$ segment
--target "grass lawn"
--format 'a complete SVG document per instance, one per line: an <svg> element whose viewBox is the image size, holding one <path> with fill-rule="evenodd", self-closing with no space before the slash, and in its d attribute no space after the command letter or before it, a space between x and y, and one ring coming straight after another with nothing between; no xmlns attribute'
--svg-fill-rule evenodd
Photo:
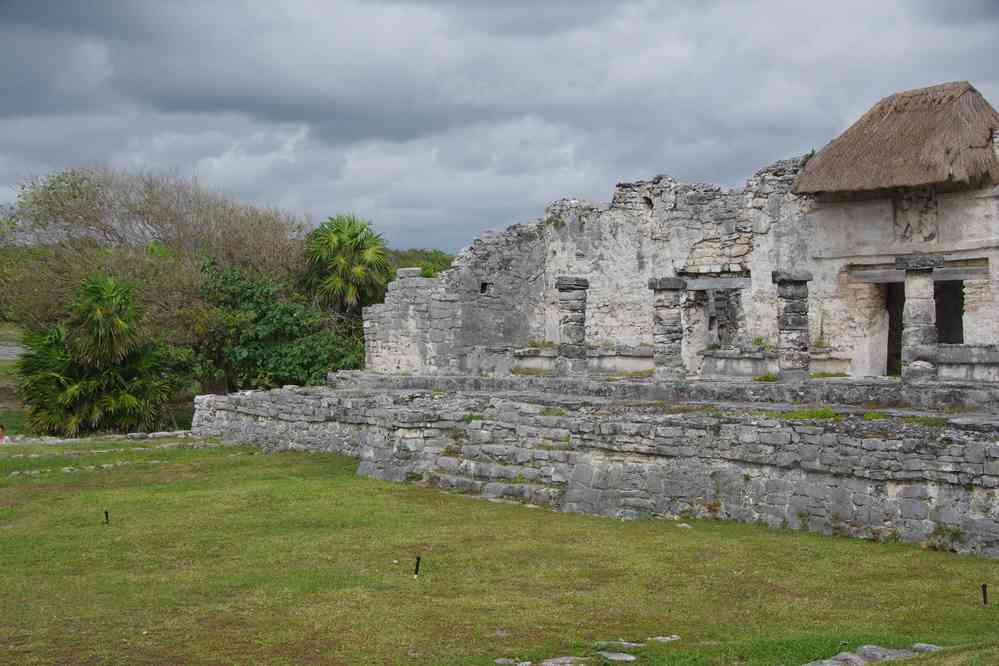
<svg viewBox="0 0 999 666"><path fill-rule="evenodd" d="M0 450L0 549L3 583L0 595L0 664L490 664L498 657L538 660L564 654L590 654L595 640L680 634L681 641L639 650L644 664L803 664L867 642L901 648L919 640L963 648L905 664L999 664L999 606L982 607L978 587L988 581L999 597L999 562L927 551L910 545L873 543L728 523L692 521L693 529L679 529L674 521L620 521L489 502L415 486L354 477L355 462L333 455L290 453L262 456L252 447L142 449L163 443L86 440L67 447L19 446ZM60 469L113 464L113 468L65 473ZM415 580L411 572L416 555L423 558L422 575ZM53 469L34 476L10 473ZM111 525L103 525L103 510L110 510Z"/></svg>
<svg viewBox="0 0 999 666"><path fill-rule="evenodd" d="M7 435L14 435L26 433L26 421L27 413L23 406L17 401L15 392L14 361L10 360L0 360L0 424L5 424Z"/></svg>

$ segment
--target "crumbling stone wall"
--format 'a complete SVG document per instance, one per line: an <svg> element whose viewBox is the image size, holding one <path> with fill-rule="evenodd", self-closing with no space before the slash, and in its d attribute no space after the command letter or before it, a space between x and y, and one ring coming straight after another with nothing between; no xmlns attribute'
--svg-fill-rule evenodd
<svg viewBox="0 0 999 666"><path fill-rule="evenodd" d="M528 339L541 336L531 324L541 319L543 280L543 245L536 226L517 225L500 234L480 238L457 258L452 269L435 278L417 277L417 269L401 269L397 280L390 284L384 303L364 308L367 368L384 372L458 372L491 373L508 371L513 344L523 346Z"/></svg>
<svg viewBox="0 0 999 666"><path fill-rule="evenodd" d="M344 452L360 459L359 473L384 479L425 481L440 487L549 505L564 510L620 517L691 514L868 538L922 541L946 549L999 557L999 423L980 419L960 419L922 424L895 417L880 421L865 421L858 412L841 420L797 421L720 404L685 410L672 403L622 401L591 397L559 397L559 393L497 393L388 390L383 386L375 390L319 388L289 389L197 398L194 425L195 434L258 444L268 448Z"/></svg>
<svg viewBox="0 0 999 666"><path fill-rule="evenodd" d="M800 161L787 159L757 172L744 189L728 190L710 184L680 184L666 176L617 186L610 204L601 206L576 200L559 200L547 207L543 219L482 237L456 259L455 266L433 282L407 277L390 290L385 303L365 310L369 368L381 371L445 371L502 372L509 366L509 351L532 342L559 342L557 277L565 274L588 278L586 335L588 345L652 345L652 294L646 287L649 278L681 274L701 276L752 276L753 286L744 294L722 298L739 318L731 328L742 328L742 338L775 338L776 297L769 282L771 270L803 261L805 229L801 222L800 201L788 192ZM704 340L692 343L694 352L704 347ZM692 295L689 307L702 307Z"/></svg>
<svg viewBox="0 0 999 666"><path fill-rule="evenodd" d="M883 285L853 280L853 271L866 268L891 268L895 257L923 253L945 255L949 262L988 264L988 275L965 281L964 341L973 344L994 344L999 323L999 304L991 286L999 276L999 246L995 226L999 216L999 188L942 193L931 189L887 194L881 197L799 198L789 192L802 160L783 160L757 172L742 189L727 190L716 185L679 183L666 176L618 185L608 205L565 199L551 203L542 219L479 238L437 282L417 283L408 278L389 294L385 304L367 310L368 368L381 371L469 372L504 375L513 363L511 351L535 343L559 343L557 276L571 275L588 279L585 343L598 347L653 345L653 293L645 287L651 277L750 277L750 287L720 296L730 314L719 340L710 340L704 292L691 291L682 296L685 332L683 355L689 374L697 376L705 347L717 341L748 349L755 338L776 345L777 294L769 276L773 270L807 269L813 273L809 311L810 339L831 345L826 354L847 366L853 376L880 375L886 371L888 319Z"/></svg>

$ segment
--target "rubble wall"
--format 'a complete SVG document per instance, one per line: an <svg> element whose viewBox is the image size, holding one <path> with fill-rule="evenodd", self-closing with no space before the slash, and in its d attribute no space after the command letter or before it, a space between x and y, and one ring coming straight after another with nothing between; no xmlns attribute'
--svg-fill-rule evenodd
<svg viewBox="0 0 999 666"><path fill-rule="evenodd" d="M947 550L999 556L999 425L995 421L968 419L921 420L894 416L872 422L850 412L836 419L795 420L782 417L779 407L768 411L723 404L677 407L675 402L610 400L539 393L488 393L302 388L198 397L193 430L197 435L258 444L270 450L293 449L344 453L360 459L358 473L382 479L423 481L443 488L546 505L562 510L628 518L653 515L719 518L867 538L924 542Z"/></svg>
<svg viewBox="0 0 999 666"><path fill-rule="evenodd" d="M589 278L586 336L589 345L636 345L652 343L652 295L647 286L649 278L678 275L707 276L752 276L752 287L739 296L743 337L776 338L776 297L769 279L772 270L801 263L807 256L807 225L801 220L799 199L788 193L800 161L787 159L760 171L742 189L728 190L715 185L678 183L667 176L617 186L610 204L598 205L576 200L560 200L548 206L542 219L481 237L458 256L453 267L436 279L406 278L390 288L385 303L365 309L368 368L379 371L459 371L502 374L509 362L509 351L532 342L558 342L558 296L554 279L563 274ZM690 307L704 307L692 301Z"/></svg>
<svg viewBox="0 0 999 666"><path fill-rule="evenodd" d="M747 350L758 338L768 347L776 342L777 295L770 278L773 270L804 269L811 271L809 321L811 340L823 343L831 356L847 365L852 376L882 375L886 372L888 319L884 284L858 283L851 278L853 270L892 269L895 256L917 253L944 254L949 264L988 266L984 275L964 281L964 334L966 344L995 344L999 305L991 286L999 275L999 188L943 193L930 189L900 191L880 198L830 199L799 198L789 192L802 161L780 161L756 173L743 188L731 190L709 184L682 184L666 176L618 185L608 205L565 199L550 204L542 219L483 236L457 257L454 267L437 279L407 278L391 288L384 304L365 309L368 368L379 371L466 372L503 375L510 370L512 350L533 344L559 343L556 277L566 275L588 279L586 343L598 347L650 345L652 341L652 294L646 285L652 277L750 277L750 288L728 292L724 298L736 319L728 324L738 332L731 344ZM708 336L704 292L689 291L683 297L685 335L682 354L690 374L699 375Z"/></svg>

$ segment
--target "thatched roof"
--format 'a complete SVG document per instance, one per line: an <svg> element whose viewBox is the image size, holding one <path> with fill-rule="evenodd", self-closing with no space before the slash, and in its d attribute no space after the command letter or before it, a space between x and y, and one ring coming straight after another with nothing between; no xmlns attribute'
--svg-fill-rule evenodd
<svg viewBox="0 0 999 666"><path fill-rule="evenodd" d="M793 187L794 193L856 192L935 185L954 187L980 187L999 182L999 165L992 142L993 132L999 131L999 114L969 82L948 83L894 94L883 99L849 128L810 159L797 177Z"/></svg>

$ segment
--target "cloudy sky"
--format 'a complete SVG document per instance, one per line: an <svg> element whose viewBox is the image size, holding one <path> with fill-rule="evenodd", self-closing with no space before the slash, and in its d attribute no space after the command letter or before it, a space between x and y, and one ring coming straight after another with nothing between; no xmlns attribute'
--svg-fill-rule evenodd
<svg viewBox="0 0 999 666"><path fill-rule="evenodd" d="M24 176L85 163L144 168L187 175L239 199L301 211L320 221L341 211L368 217L394 246L435 246L457 251L481 232L540 217L546 202L565 196L606 202L616 182L666 173L683 180L739 186L757 167L823 145L880 98L897 90L968 78L999 106L999 6L998 0L839 0L835 2L546 0L284 0L280 2L179 0L0 0L0 202L13 200L15 184Z"/></svg>

